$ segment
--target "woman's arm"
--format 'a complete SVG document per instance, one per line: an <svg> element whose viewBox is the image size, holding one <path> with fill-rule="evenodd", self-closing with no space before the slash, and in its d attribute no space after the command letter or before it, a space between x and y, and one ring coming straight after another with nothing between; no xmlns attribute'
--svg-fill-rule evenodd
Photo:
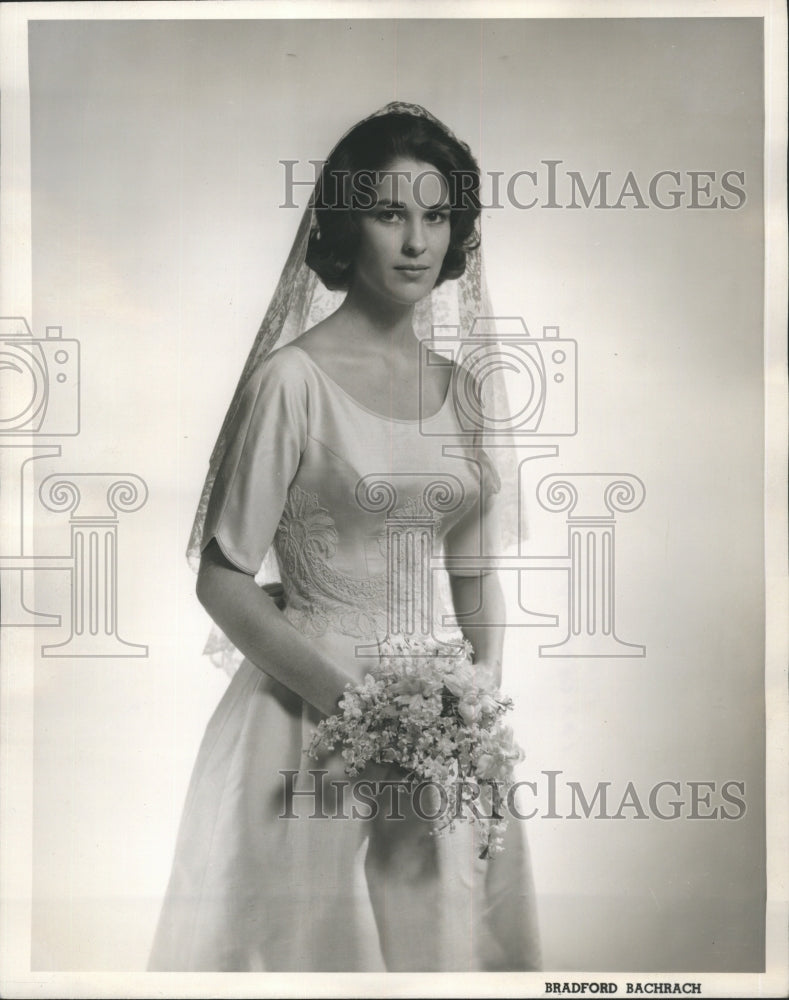
<svg viewBox="0 0 789 1000"><path fill-rule="evenodd" d="M241 653L257 666L324 714L329 715L337 711L337 702L351 678L292 626L278 609L272 600L255 582L254 577L240 570L225 558L216 540L212 539L203 551L197 582L197 596L211 617Z"/></svg>
<svg viewBox="0 0 789 1000"><path fill-rule="evenodd" d="M482 608L483 613L479 622L465 624L461 620L460 628L473 647L475 666L488 670L497 688L501 684L502 668L502 656L506 618L506 607L503 593L497 572L491 572L474 576L449 575L455 614L459 617L473 613Z"/></svg>

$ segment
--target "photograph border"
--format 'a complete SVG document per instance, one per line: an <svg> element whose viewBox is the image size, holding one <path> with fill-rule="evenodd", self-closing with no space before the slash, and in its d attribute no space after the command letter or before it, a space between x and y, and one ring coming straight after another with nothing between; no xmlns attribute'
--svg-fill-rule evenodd
<svg viewBox="0 0 789 1000"><path fill-rule="evenodd" d="M0 315L30 315L32 303L32 258L27 28L34 20L412 18L591 18L764 17L765 27L765 505L766 668L765 673L767 870L766 973L710 974L632 973L318 974L246 973L242 974L76 973L30 972L31 880L33 681L34 643L31 629L16 629L2 634L0 705L0 995L10 997L84 997L521 996L545 996L545 982L618 984L621 997L628 982L700 982L702 996L785 996L789 987L789 884L787 860L789 853L789 738L788 654L787 513L787 214L786 210L787 30L785 7L776 0L738 0L654 3L647 0L563 0L509 3L468 0L381 2L252 2L183 0L179 2L0 3L0 219L2 242L0 261Z"/></svg>

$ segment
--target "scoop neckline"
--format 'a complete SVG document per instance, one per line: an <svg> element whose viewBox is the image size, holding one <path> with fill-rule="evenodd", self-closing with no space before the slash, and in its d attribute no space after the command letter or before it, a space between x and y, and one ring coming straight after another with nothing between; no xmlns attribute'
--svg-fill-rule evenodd
<svg viewBox="0 0 789 1000"><path fill-rule="evenodd" d="M452 392L452 383L455 376L454 365L452 370L444 399L438 410L432 415L413 418L400 418L386 415L374 410L362 403L351 394L321 367L304 349L293 343L288 345L305 357L313 368L340 393L350 401L353 405L372 416L389 423L395 423L416 425L437 419L444 411L449 403Z"/></svg>

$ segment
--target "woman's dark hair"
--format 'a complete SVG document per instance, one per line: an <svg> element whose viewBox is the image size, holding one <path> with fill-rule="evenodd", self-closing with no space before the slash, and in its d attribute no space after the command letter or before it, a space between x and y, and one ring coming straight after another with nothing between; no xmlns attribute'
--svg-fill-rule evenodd
<svg viewBox="0 0 789 1000"><path fill-rule="evenodd" d="M450 241L437 282L460 277L466 268L466 253L479 245L476 223L480 213L480 171L467 145L455 138L435 120L396 110L362 121L339 142L324 165L315 192L314 205L317 228L311 231L305 261L329 289L348 289L358 244L357 212L372 207L372 188L376 182L374 175L399 158L408 158L429 164L441 174L449 186L450 218Z"/></svg>

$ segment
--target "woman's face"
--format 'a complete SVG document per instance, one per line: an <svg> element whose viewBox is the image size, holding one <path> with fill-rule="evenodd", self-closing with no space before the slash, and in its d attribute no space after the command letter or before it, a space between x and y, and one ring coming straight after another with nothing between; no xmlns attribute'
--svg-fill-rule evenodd
<svg viewBox="0 0 789 1000"><path fill-rule="evenodd" d="M430 164L408 159L397 159L377 174L377 184L373 185L374 205L359 214L360 237L353 270L352 287L363 286L365 290L395 303L414 304L430 293L437 281L450 240L450 210L448 186L444 177Z"/></svg>

